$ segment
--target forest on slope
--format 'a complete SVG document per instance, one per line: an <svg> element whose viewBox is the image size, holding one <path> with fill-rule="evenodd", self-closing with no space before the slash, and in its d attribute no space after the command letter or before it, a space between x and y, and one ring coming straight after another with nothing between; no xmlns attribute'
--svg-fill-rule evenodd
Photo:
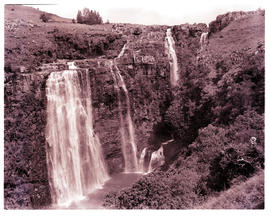
<svg viewBox="0 0 270 217"><path fill-rule="evenodd" d="M152 152L158 149L162 143L174 137L174 141L164 147L165 164L143 177L131 187L117 192L112 192L105 197L104 205L108 208L133 209L166 209L219 208L215 200L230 200L227 207L225 203L222 208L262 208L264 204L264 119L265 42L264 33L265 24L264 11L248 12L234 12L221 15L207 27L206 24L184 24L171 27L178 61L180 78L177 87L171 88L168 83L169 65L165 54L164 41L167 26L149 26L125 24L106 24L90 26L79 24L74 24L69 20L55 16L51 22L45 23L39 20L40 11L28 7L18 6L6 6L5 11L5 160L4 188L5 192L5 207L10 208L37 208L49 206L51 202L47 175L45 145L46 105L45 86L49 73L55 70L62 70L66 68L65 64L56 62L60 60L76 60L78 65L83 68L90 68L93 90L93 104L96 114L96 131L100 134L111 174L122 170L120 152L116 145L117 141L112 140L114 130L109 127L109 133L104 132L101 119L118 124L112 121L118 102L112 89L106 60L116 58L125 43L129 43L126 53L119 61L119 69L124 73L131 100L132 117L137 129L136 133L140 151L146 146ZM204 44L199 43L202 32L210 32Z"/></svg>

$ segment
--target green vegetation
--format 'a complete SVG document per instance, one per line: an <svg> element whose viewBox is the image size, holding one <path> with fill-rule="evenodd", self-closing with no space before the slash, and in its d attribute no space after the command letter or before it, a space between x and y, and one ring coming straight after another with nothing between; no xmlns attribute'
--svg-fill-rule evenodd
<svg viewBox="0 0 270 217"><path fill-rule="evenodd" d="M45 23L49 21L50 17L51 17L50 14L46 13L42 13L40 16L40 18L44 23L45 21Z"/></svg>
<svg viewBox="0 0 270 217"><path fill-rule="evenodd" d="M204 203L194 208L197 209L255 209L264 209L264 171L260 171L257 175L238 185L233 186L232 188L227 191L223 192L216 197L212 197Z"/></svg>
<svg viewBox="0 0 270 217"><path fill-rule="evenodd" d="M88 25L101 24L103 23L102 19L98 12L97 12L93 10L89 10L88 8L84 8L81 12L81 10L78 11L77 16L77 23L86 24Z"/></svg>
<svg viewBox="0 0 270 217"><path fill-rule="evenodd" d="M259 172L264 168L264 147L263 143L264 139L263 128L263 116L259 115L255 112L248 112L243 115L240 115L230 127L216 127L211 124L200 130L196 141L189 146L191 153L181 154L175 162L171 166L169 170L156 172L146 175L129 189L110 193L105 199L105 206L112 208L131 209L140 209L144 208L157 209L190 209L204 203L210 197L216 197L217 192L221 192L236 186L250 177ZM259 203L263 203L263 199L261 187L264 178L261 175L257 184L254 177L253 185L254 189L259 189L258 201L247 201L249 208L254 208ZM256 142L250 139L255 136ZM238 194L244 194L243 192Z"/></svg>
<svg viewBox="0 0 270 217"><path fill-rule="evenodd" d="M174 96L167 107L164 117L160 124L156 125L153 130L154 134L150 142L156 144L163 138L169 138L171 134L177 141L173 144L178 147L178 157L171 161L167 159L166 164L159 172L155 172L144 177L129 189L110 193L105 200L105 206L112 208L131 209L138 209L142 208L159 209L181 208L188 209L195 207L199 207L211 198L215 201L209 205L202 205L202 208L213 208L217 207L234 208L260 208L264 202L263 187L264 152L264 79L265 74L264 65L264 15L261 13L233 21L217 33L213 33L209 39L207 47L201 48L196 37L196 32L177 26L173 28L179 64L181 71L181 77L178 87L173 89ZM230 200L222 206L222 202L216 202L220 198L214 199L220 194L221 201ZM165 127L167 131L161 130Z"/></svg>

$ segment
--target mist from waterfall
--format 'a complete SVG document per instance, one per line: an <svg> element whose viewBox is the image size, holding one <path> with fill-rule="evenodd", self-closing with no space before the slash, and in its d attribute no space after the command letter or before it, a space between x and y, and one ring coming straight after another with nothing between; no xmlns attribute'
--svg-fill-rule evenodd
<svg viewBox="0 0 270 217"><path fill-rule="evenodd" d="M53 202L58 205L68 204L72 201L79 200L92 191L101 187L109 178L103 156L101 144L98 137L95 133L93 128L92 111L91 92L89 75L87 71L77 70L73 62L68 63L69 69L64 71L51 73L47 81L46 93L47 97L47 124L46 128L47 152L47 162L50 190Z"/></svg>
<svg viewBox="0 0 270 217"><path fill-rule="evenodd" d="M177 85L177 81L179 80L178 67L177 58L175 50L175 44L174 40L172 36L171 30L170 28L166 30L165 46L166 54L167 54L169 58L170 70L170 80L171 84L173 87Z"/></svg>

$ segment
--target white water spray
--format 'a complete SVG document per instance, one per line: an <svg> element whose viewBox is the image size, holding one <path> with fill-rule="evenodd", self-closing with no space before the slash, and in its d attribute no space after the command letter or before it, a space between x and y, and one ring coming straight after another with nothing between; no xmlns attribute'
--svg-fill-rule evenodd
<svg viewBox="0 0 270 217"><path fill-rule="evenodd" d="M166 34L165 42L165 46L166 52L169 58L170 68L170 80L171 84L173 87L177 85L177 82L179 78L178 69L177 58L175 50L175 44L174 40L172 36L171 29L167 29Z"/></svg>
<svg viewBox="0 0 270 217"><path fill-rule="evenodd" d="M93 190L102 186L109 177L107 172L100 142L98 136L94 133L92 117L91 88L88 73L76 70L76 67L73 62L68 63L69 69L61 72L52 72L48 78L46 91L48 103L47 106L47 115L46 138L48 143L47 150L47 165L52 198L54 203L60 205L68 204L72 201L79 200Z"/></svg>

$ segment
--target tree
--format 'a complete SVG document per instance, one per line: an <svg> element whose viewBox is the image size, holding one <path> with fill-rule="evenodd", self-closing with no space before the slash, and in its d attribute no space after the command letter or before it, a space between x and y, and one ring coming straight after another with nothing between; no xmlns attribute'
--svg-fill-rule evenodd
<svg viewBox="0 0 270 217"><path fill-rule="evenodd" d="M88 25L101 24L103 23L102 19L99 13L93 10L89 10L88 8L84 8L81 12L80 9L77 14L77 23L88 24Z"/></svg>
<svg viewBox="0 0 270 217"><path fill-rule="evenodd" d="M83 23L83 19L81 11L79 10L77 14L77 23Z"/></svg>

